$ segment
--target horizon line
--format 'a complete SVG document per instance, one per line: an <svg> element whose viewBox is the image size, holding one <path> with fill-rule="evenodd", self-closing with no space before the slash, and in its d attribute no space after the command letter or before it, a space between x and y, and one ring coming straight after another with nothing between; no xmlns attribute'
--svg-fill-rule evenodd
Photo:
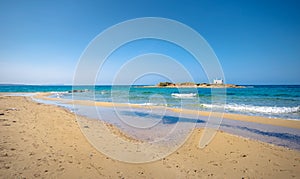
<svg viewBox="0 0 300 179"><path fill-rule="evenodd" d="M0 86L132 86L156 86L156 84L122 84L79 84L75 85L71 84L35 84L17 83L0 83ZM246 86L255 85L275 86L284 85L300 85L300 84L241 84L227 83L223 83L226 84L242 85ZM195 83L198 84L202 84L200 83Z"/></svg>

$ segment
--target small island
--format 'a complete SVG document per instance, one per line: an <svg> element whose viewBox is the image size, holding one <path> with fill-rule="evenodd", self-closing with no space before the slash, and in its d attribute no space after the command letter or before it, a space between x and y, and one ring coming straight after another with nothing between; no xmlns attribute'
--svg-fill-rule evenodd
<svg viewBox="0 0 300 179"><path fill-rule="evenodd" d="M144 86L147 87L153 87L170 88L245 88L245 86L243 86L232 84L225 84L224 85L223 80L214 80L214 82L212 83L201 83L187 82L179 83L163 82L159 82L157 85L153 86Z"/></svg>

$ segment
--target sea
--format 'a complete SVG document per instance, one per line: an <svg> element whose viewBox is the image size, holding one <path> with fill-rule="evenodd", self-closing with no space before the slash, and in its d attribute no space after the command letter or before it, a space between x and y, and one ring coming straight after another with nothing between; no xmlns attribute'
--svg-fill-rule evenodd
<svg viewBox="0 0 300 179"><path fill-rule="evenodd" d="M58 98L96 101L103 102L111 102L137 104L144 105L165 106L173 108L182 108L206 111L217 110L223 111L227 113L232 113L249 115L254 116L261 116L271 118L279 118L295 120L300 120L300 85L246 85L246 88L226 88L225 93L219 94L226 103L220 103L212 102L212 98L218 96L218 94L214 94L210 88L159 88L136 85L132 86L78 86L64 85L56 86L52 85L48 86L44 85L0 85L0 92L14 92L23 93L46 92L50 92L52 93L51 97ZM82 90L79 92L71 93L72 90Z"/></svg>
<svg viewBox="0 0 300 179"><path fill-rule="evenodd" d="M261 141L294 149L300 150L300 130L296 128L291 128L279 126L222 118L221 120L190 113L178 113L173 110L168 110L171 108L190 109L204 111L214 111L255 116L261 116L269 118L281 118L285 120L300 120L300 85L254 85L243 88L212 89L206 88L160 88L148 86L72 86L64 85L60 86L30 85L0 85L0 92L12 92L5 95L15 95L28 96L37 102L61 106L80 116L84 116L93 119L98 119L115 126L130 136L140 140L154 144L164 141L164 145L170 146L175 149L178 143L183 143L186 135L193 127L202 128L211 127L215 128L216 124L219 129L225 132L243 137ZM102 102L108 102L145 105L146 107L138 108L94 106L82 105L83 104L73 105L62 101L69 101L73 99ZM35 92L49 92L50 97L60 100L45 100L34 98ZM149 106L164 106L155 108Z"/></svg>

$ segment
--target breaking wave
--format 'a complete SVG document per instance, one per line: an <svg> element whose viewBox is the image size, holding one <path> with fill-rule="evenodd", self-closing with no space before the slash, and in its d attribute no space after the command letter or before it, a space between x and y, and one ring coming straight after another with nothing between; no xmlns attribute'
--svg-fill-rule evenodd
<svg viewBox="0 0 300 179"><path fill-rule="evenodd" d="M192 98L197 96L197 94L195 93L172 93L172 95L171 93L172 97L179 98Z"/></svg>
<svg viewBox="0 0 300 179"><path fill-rule="evenodd" d="M300 106L294 107L279 107L273 106L275 107L269 106L259 106L247 105L229 104L224 105L226 106L220 105L204 104L200 105L205 108L223 108L226 110L234 111L249 112L257 113L276 114L280 114L295 113L299 113L300 111Z"/></svg>

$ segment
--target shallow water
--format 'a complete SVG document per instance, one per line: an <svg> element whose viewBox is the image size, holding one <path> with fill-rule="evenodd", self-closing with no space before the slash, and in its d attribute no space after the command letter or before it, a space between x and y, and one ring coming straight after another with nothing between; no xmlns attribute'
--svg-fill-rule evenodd
<svg viewBox="0 0 300 179"><path fill-rule="evenodd" d="M0 86L0 92L53 92L53 97L57 97L61 98L70 99L90 100L94 101L126 103L149 105L166 106L174 108L183 108L208 111L213 110L225 111L225 112L275 118L291 119L300 120L300 85L261 85L247 86L247 88L227 88L224 95L217 92L213 94L211 89L201 88L143 88L140 86L81 86L77 87L67 86L42 86L22 85L18 86L14 85ZM78 93L67 93L73 89L88 90L88 92ZM222 100L224 99L226 104L225 106ZM215 103L212 103L212 99L214 99Z"/></svg>
<svg viewBox="0 0 300 179"><path fill-rule="evenodd" d="M96 119L100 119L116 126L126 133L135 138L151 142L160 139L169 134L172 129L176 128L179 123L189 123L192 125L188 125L188 130L192 129L193 127L204 128L208 121L208 117L204 116L199 116L191 114L182 114L168 110L166 111L158 110L150 111L146 109L138 109L122 108L116 109L108 107L97 107L97 112L90 107L86 106L76 106L78 108L75 110L76 114L85 116ZM244 137L269 143L294 149L300 150L300 130L291 128L249 122L234 120L223 118L222 122L219 129L225 132ZM144 120L154 125L146 128L143 128L149 124L142 123L137 127L131 124L137 124L135 123L130 123L131 120ZM179 135L175 133L171 135Z"/></svg>

